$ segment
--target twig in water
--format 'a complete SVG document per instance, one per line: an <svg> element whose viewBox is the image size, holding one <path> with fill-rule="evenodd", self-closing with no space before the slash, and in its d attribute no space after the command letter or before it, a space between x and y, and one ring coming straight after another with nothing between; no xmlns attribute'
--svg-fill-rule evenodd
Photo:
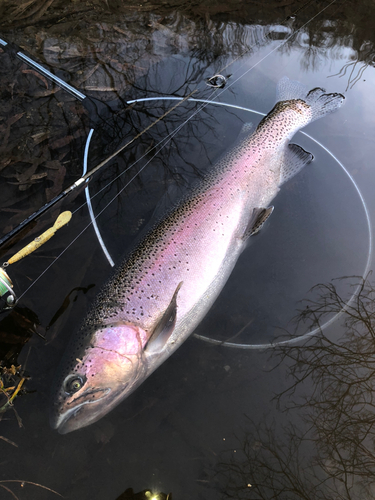
<svg viewBox="0 0 375 500"><path fill-rule="evenodd" d="M17 480L1 480L0 482L0 486L10 492L13 496L15 498L18 500L18 497L9 489L5 486L4 487L3 483L17 483L21 485L22 486L26 484L36 486L51 492L57 495L62 498L64 497L59 493L52 489L47 487L40 484L29 481Z"/></svg>

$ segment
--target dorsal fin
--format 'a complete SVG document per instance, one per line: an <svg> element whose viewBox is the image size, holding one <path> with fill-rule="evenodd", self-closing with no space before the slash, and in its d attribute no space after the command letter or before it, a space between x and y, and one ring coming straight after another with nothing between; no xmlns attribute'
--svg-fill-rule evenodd
<svg viewBox="0 0 375 500"><path fill-rule="evenodd" d="M241 129L237 138L237 140L242 140L246 137L250 137L251 134L256 130L256 126L251 122L248 122L244 123Z"/></svg>
<svg viewBox="0 0 375 500"><path fill-rule="evenodd" d="M289 100L296 99L300 99L305 100L309 90L305 85L297 81L291 80L285 76L280 79L277 85L276 96L276 102Z"/></svg>

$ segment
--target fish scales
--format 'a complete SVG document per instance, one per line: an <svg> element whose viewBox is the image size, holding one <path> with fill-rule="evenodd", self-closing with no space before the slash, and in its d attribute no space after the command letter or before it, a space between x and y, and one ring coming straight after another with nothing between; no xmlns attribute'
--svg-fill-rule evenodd
<svg viewBox="0 0 375 500"><path fill-rule="evenodd" d="M344 99L341 94L325 94L323 89L308 90L302 84L283 78L278 85L280 100L251 135L246 125L237 143L187 195L167 213L120 264L98 294L80 329L72 338L64 355L55 383L50 424L64 434L96 421L128 395L166 359L192 332L211 306L222 289L249 237L257 232L272 210L268 206L276 195L281 185L312 160L312 155L289 142L295 132L313 120L338 108Z"/></svg>
<svg viewBox="0 0 375 500"><path fill-rule="evenodd" d="M232 247L243 247L243 236L248 220L246 206L249 202L247 194L252 171L258 160L255 154L244 156L239 145L238 154L221 162L219 174L213 175L188 199L182 203L145 238L130 257L126 259L112 279L108 281L98 297L94 310L95 320L98 324L102 324L103 320L131 320L149 332L155 320L155 315L165 310L179 282L184 281L179 296L179 316L183 316L193 307L196 295L203 295L218 272L228 252L233 251ZM233 172L231 168L232 164L242 160L244 167ZM249 201L255 205L260 201L257 194ZM91 327L92 318L88 318Z"/></svg>
<svg viewBox="0 0 375 500"><path fill-rule="evenodd" d="M113 279L109 281L98 298L95 309L98 323L102 322L103 318L124 320L130 319L141 326L147 331L152 327L156 313L165 310L176 287L181 280L185 283L179 294L179 310L182 316L193 306L195 294L203 294L217 273L228 252L232 251L232 246L239 247L243 245L243 236L249 217L248 206L264 206L275 196L277 183L274 178L280 174L270 170L255 178L255 169L261 161L271 164L271 158L265 152L266 148L272 146L274 157L277 134L262 130L269 119L258 126L259 136L239 142L237 147L218 164L213 172L202 185L185 200L145 238L135 251L120 267ZM252 182L253 196L249 196L249 186ZM145 302L147 306L147 314L145 315ZM105 302L114 303L111 307Z"/></svg>

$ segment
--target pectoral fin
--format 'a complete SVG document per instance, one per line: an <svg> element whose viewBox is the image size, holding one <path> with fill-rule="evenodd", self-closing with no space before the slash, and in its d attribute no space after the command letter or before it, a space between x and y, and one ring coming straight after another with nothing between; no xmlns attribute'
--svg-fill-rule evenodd
<svg viewBox="0 0 375 500"><path fill-rule="evenodd" d="M246 240L250 236L257 234L261 229L266 221L272 213L274 208L275 207L271 206L267 208L254 208L247 227L243 236L243 239Z"/></svg>
<svg viewBox="0 0 375 500"><path fill-rule="evenodd" d="M176 321L177 315L177 295L183 283L182 280L178 285L174 293L169 305L160 319L157 323L145 347L145 351L148 353L155 353L160 352L170 337L174 329Z"/></svg>

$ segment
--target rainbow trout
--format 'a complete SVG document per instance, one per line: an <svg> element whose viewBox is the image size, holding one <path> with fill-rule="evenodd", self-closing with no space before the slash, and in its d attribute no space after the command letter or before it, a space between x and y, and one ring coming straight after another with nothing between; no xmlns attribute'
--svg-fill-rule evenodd
<svg viewBox="0 0 375 500"><path fill-rule="evenodd" d="M313 159L312 155L289 141L298 130L317 118L332 112L341 106L344 96L336 93L328 94L321 88L308 89L298 82L283 78L278 85L276 105L251 134L245 127L233 149L222 157L205 177L149 231L134 250L121 262L101 289L80 328L73 336L62 359L54 385L50 424L63 434L91 424L105 415L136 388L187 339L210 308L225 284L248 239L258 231L273 209L270 204L282 185Z"/></svg>

